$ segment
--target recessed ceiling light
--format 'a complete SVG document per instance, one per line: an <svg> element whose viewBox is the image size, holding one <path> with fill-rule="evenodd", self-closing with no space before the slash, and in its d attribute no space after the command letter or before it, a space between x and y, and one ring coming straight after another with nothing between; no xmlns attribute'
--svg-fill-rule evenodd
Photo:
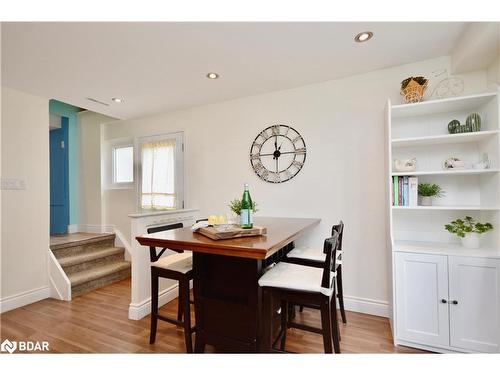
<svg viewBox="0 0 500 375"><path fill-rule="evenodd" d="M360 33L355 36L354 40L359 43L365 42L369 40L373 37L373 32L369 31L365 31Z"/></svg>
<svg viewBox="0 0 500 375"><path fill-rule="evenodd" d="M205 76L210 79L217 79L219 78L219 74L212 72L209 73Z"/></svg>
<svg viewBox="0 0 500 375"><path fill-rule="evenodd" d="M123 101L123 99L121 98L113 97L112 100L113 101L117 103L122 103Z"/></svg>

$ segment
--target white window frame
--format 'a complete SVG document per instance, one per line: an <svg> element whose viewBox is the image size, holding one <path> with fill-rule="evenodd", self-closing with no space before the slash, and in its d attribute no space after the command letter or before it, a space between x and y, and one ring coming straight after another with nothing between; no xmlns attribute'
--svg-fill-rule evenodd
<svg viewBox="0 0 500 375"><path fill-rule="evenodd" d="M135 164L137 165L136 174L137 203L138 209L144 212L152 212L161 211L163 210L142 208L142 202L141 198L142 194L142 145L149 142L160 141L168 139L175 139L176 143L174 160L175 159L174 167L175 183L175 190L177 197L177 206L174 210L182 209L185 207L184 180L184 132L174 132L172 133L167 133L141 137L136 138L135 142L136 158Z"/></svg>
<svg viewBox="0 0 500 375"><path fill-rule="evenodd" d="M136 156L137 149L133 138L118 138L107 141L108 146L106 151L107 157L107 165L106 169L107 173L107 189L134 189L137 180L136 171ZM124 148L127 147L133 147L133 181L127 182L115 182L115 148Z"/></svg>

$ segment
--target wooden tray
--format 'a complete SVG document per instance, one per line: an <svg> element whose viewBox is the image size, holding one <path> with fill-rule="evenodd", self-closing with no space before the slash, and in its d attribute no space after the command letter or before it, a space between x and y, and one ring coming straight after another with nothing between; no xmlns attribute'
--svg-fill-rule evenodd
<svg viewBox="0 0 500 375"><path fill-rule="evenodd" d="M267 228L255 226L251 229L243 229L235 226L234 229L227 231L223 232L219 232L213 227L207 227L198 229L196 232L204 235L214 240L228 239L242 237L263 235L267 233Z"/></svg>

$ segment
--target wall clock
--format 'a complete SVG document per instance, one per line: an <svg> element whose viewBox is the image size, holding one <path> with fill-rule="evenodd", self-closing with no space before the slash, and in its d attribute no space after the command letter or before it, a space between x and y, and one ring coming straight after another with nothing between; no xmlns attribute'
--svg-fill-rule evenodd
<svg viewBox="0 0 500 375"><path fill-rule="evenodd" d="M250 151L250 161L254 171L262 180L272 183L281 183L289 180L296 176L303 166L306 158L306 145L304 139L295 129L290 126L284 125L274 125L265 129L259 133L253 142Z"/></svg>

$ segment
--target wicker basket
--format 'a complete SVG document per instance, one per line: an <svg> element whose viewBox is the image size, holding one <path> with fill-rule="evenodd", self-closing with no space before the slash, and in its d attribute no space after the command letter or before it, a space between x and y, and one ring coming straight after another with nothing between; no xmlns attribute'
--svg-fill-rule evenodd
<svg viewBox="0 0 500 375"><path fill-rule="evenodd" d="M428 80L424 84L420 84L413 79L412 79L403 90L400 91L403 96L404 103L416 103L422 101L424 96L424 93L428 85Z"/></svg>

